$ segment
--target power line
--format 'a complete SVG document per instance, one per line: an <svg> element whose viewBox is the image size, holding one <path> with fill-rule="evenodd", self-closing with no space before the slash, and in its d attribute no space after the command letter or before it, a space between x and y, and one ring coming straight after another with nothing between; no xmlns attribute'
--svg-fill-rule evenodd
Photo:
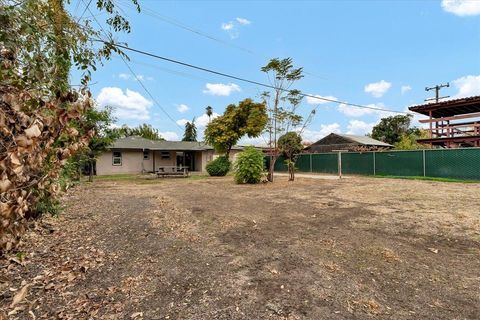
<svg viewBox="0 0 480 320"><path fill-rule="evenodd" d="M261 54L254 51L248 48L234 44L232 43L211 35L205 32L181 22L179 20L163 15L152 9L142 5L142 12L154 18L156 18L164 22L177 27L193 33L205 38L242 51L249 53L250 55L264 58L268 58L265 54ZM305 74L325 80L326 80L326 77L317 75L306 71L304 71ZM130 9L134 9L134 6L130 3L121 1L121 3L130 8Z"/></svg>
<svg viewBox="0 0 480 320"><path fill-rule="evenodd" d="M80 17L78 18L77 23L82 19L87 10L91 13L90 9L89 8L89 7L93 0L90 0L86 6ZM78 0L81 1L84 3L86 3L82 0Z"/></svg>
<svg viewBox="0 0 480 320"><path fill-rule="evenodd" d="M285 92L289 92L292 90L286 89L278 88L274 86L256 81L240 77L222 72L198 66L192 64L169 58L161 56L156 54L133 48L127 47L127 46L111 42L107 42L101 39L92 39L92 40L101 42L126 50L148 56L169 62L191 68L206 72L224 77L229 78L248 83L276 90L280 89L280 90ZM300 93L301 96L306 97L314 98L319 100L361 108L394 113L407 114L407 112L380 108L368 106L327 98L304 93Z"/></svg>
<svg viewBox="0 0 480 320"><path fill-rule="evenodd" d="M122 55L120 55L124 63L131 73L142 87L147 94L162 111L175 125L181 129L183 129L170 115L158 102L148 89L140 78L133 70ZM93 18L99 26L102 31L107 38L111 39L103 27L96 18L93 14L91 10L90 10L87 5L88 12L89 11ZM102 40L102 42L107 43L107 42Z"/></svg>

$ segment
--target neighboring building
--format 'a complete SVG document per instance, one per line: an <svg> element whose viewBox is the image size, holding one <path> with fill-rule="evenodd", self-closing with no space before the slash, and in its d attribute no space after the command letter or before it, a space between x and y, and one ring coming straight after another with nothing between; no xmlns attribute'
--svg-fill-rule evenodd
<svg viewBox="0 0 480 320"><path fill-rule="evenodd" d="M430 118L418 122L428 124L429 137L426 139L419 139L417 142L445 148L472 147L480 147L480 96L475 96L471 97L431 103L409 107L409 110L428 116Z"/></svg>
<svg viewBox="0 0 480 320"><path fill-rule="evenodd" d="M343 134L332 133L327 136L310 145L305 148L305 152L312 153L320 153L331 152L335 150L356 151L373 151L389 149L393 147L392 145L383 142L378 140L373 139L367 136L359 136L355 135Z"/></svg>
<svg viewBox="0 0 480 320"><path fill-rule="evenodd" d="M100 155L96 162L96 174L101 175L124 174L137 174L157 171L162 167L185 167L191 172L205 172L205 167L207 163L218 156L212 147L200 142L170 141L155 141L136 136L118 139L110 148L110 150ZM242 147L233 147L230 154L230 159L234 160L238 152L242 150Z"/></svg>

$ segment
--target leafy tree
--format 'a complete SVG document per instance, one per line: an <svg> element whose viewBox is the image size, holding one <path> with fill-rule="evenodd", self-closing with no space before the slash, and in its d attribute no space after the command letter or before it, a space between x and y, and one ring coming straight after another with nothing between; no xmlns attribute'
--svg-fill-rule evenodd
<svg viewBox="0 0 480 320"><path fill-rule="evenodd" d="M281 136L278 141L278 145L279 151L283 154L286 159L289 175L289 181L294 181L295 164L298 154L303 150L302 139L300 135L296 132L288 132Z"/></svg>
<svg viewBox="0 0 480 320"><path fill-rule="evenodd" d="M231 167L231 163L227 157L225 156L219 156L219 157L207 163L206 168L206 169L210 176L224 176L229 172Z"/></svg>
<svg viewBox="0 0 480 320"><path fill-rule="evenodd" d="M411 115L397 115L386 117L381 119L380 123L373 127L371 135L372 138L388 143L393 145L400 141L402 135L410 133L412 129L409 129L412 117Z"/></svg>
<svg viewBox="0 0 480 320"><path fill-rule="evenodd" d="M396 150L414 150L431 148L431 146L426 144L417 143L417 139L421 139L428 138L428 133L426 130L415 128L411 128L413 129L409 129L410 132L402 134L400 140L394 145Z"/></svg>
<svg viewBox="0 0 480 320"><path fill-rule="evenodd" d="M195 123L195 118L191 121L193 122L187 122L185 125L185 130L184 135L182 141L197 141L197 131Z"/></svg>
<svg viewBox="0 0 480 320"><path fill-rule="evenodd" d="M2 196L0 208L4 218L0 227L0 251L7 251L15 246L26 227L26 218L32 217L37 209L49 207L60 191L59 178L64 167L74 155L88 147L90 141L95 134L95 125L88 121L89 113L93 107L91 94L86 86L98 64L109 59L114 52L121 53L111 41L95 43L91 40L101 38L100 31L93 29L89 20L77 21L64 10L65 0L26 1L0 0L0 141L0 166L2 170L0 181L0 192ZM112 0L97 0L97 9L107 13L107 24L115 31L130 31L129 23L119 14ZM69 74L73 68L81 72L81 87L75 91L69 84Z"/></svg>
<svg viewBox="0 0 480 320"><path fill-rule="evenodd" d="M237 105L231 104L227 107L223 115L212 120L208 125L205 131L205 141L213 146L217 152L225 154L228 160L231 149L242 137L246 135L251 138L258 137L263 131L268 120L266 111L266 107L264 103L256 103L249 99L245 99Z"/></svg>
<svg viewBox="0 0 480 320"><path fill-rule="evenodd" d="M164 140L159 133L158 129L153 128L151 125L143 123L137 127L131 128L126 125L121 126L123 127L111 129L112 134L116 139L121 138L132 136L137 136L152 140L160 141Z"/></svg>
<svg viewBox="0 0 480 320"><path fill-rule="evenodd" d="M247 146L243 151L239 153L236 161L234 165L235 177L236 183L242 183L255 184L260 182L264 171L264 159L263 152L259 150L252 146Z"/></svg>
<svg viewBox="0 0 480 320"><path fill-rule="evenodd" d="M278 156L278 143L277 136L283 132L287 132L296 127L303 121L303 117L297 114L297 110L303 98L300 90L291 89L292 85L303 77L303 68L294 68L292 58L281 59L275 58L270 60L268 64L260 69L267 74L273 88L273 92L263 92L262 97L267 105L268 109L269 120L267 126L267 131L269 135L269 146L272 151L268 179L269 181L273 181L273 173L275 162ZM308 119L309 121L314 114L313 109Z"/></svg>

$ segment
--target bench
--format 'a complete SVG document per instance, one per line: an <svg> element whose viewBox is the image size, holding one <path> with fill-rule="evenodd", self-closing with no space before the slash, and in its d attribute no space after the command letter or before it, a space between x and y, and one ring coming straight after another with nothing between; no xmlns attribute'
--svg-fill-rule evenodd
<svg viewBox="0 0 480 320"><path fill-rule="evenodd" d="M159 169L156 173L158 178L159 177L188 177L189 175L188 168L186 167L169 166L165 166L163 167L159 167Z"/></svg>

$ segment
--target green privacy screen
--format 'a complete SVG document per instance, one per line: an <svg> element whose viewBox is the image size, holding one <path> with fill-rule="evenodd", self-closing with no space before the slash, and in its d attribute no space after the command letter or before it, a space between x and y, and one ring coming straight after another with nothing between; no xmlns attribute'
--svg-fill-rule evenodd
<svg viewBox="0 0 480 320"><path fill-rule="evenodd" d="M419 176L453 178L471 180L480 180L480 148L466 148L462 149L439 149L407 151L363 152L346 152L342 153L342 174L379 175L408 176ZM299 156L296 163L296 167L299 172L306 172L338 174L338 153L320 153L318 154L303 154ZM275 171L287 171L284 157L279 157L275 164ZM268 165L270 157L266 157L266 164Z"/></svg>
<svg viewBox="0 0 480 320"><path fill-rule="evenodd" d="M312 160L312 167L311 172L324 173L338 173L338 161L337 154L333 153L323 153L319 154L311 154ZM302 155L302 157L308 157L311 155Z"/></svg>
<svg viewBox="0 0 480 320"><path fill-rule="evenodd" d="M375 155L376 175L383 175L406 176L423 176L423 151L405 151L383 152L376 152Z"/></svg>
<svg viewBox="0 0 480 320"><path fill-rule="evenodd" d="M363 153L342 153L342 174L352 174L373 175L374 171L373 153L369 152Z"/></svg>
<svg viewBox="0 0 480 320"><path fill-rule="evenodd" d="M480 148L471 148L469 149L427 150L425 151L426 171L426 176L465 179L469 179L480 180Z"/></svg>

